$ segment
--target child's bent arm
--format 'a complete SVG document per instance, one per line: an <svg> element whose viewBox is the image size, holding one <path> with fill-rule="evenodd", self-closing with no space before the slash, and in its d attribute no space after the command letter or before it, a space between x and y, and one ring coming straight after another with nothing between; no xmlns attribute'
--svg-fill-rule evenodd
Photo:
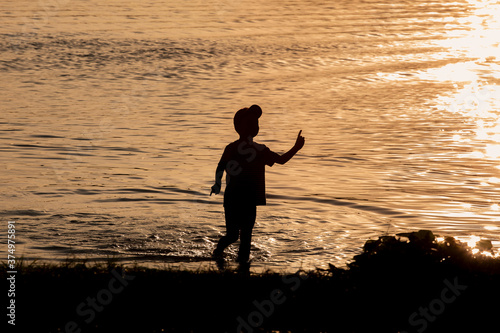
<svg viewBox="0 0 500 333"><path fill-rule="evenodd" d="M276 162L277 163L282 165L288 162L298 151L299 150L294 147L292 147L289 151L284 154L280 156Z"/></svg>

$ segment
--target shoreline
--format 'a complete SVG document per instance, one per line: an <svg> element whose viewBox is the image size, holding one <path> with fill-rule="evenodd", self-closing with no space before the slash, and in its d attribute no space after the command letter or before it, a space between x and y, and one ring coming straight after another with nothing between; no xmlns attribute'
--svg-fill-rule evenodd
<svg viewBox="0 0 500 333"><path fill-rule="evenodd" d="M19 262L16 283L16 327L52 332L108 332L133 329L145 332L262 332L425 332L461 331L469 325L477 331L493 327L498 310L495 303L500 297L500 257L484 255L492 248L487 241L477 242L478 252L452 237L437 241L431 231L423 231L382 237L366 242L362 253L354 257L348 268L338 268L332 265L327 269L289 273L268 271L257 273L242 269L207 270L189 271L178 269L156 269L118 265L112 262L91 265L73 260L59 265ZM8 271L3 263L2 276Z"/></svg>

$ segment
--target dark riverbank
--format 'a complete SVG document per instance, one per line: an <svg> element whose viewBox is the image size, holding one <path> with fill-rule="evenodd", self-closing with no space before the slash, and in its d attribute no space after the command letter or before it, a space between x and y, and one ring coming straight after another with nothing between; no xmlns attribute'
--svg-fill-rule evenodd
<svg viewBox="0 0 500 333"><path fill-rule="evenodd" d="M396 236L384 236L375 241L366 242L363 253L355 257L347 269L336 268L291 274L269 272L258 274L232 270L199 272L122 267L111 264L84 264L76 260L60 265L25 264L18 268L15 291L15 326L25 332L194 332L369 332L484 332L496 329L500 295L500 258L472 252L466 245L450 238L437 242L432 232L422 232ZM477 246L483 253L491 250L489 242L479 242ZM4 265L1 275L5 279L7 269Z"/></svg>

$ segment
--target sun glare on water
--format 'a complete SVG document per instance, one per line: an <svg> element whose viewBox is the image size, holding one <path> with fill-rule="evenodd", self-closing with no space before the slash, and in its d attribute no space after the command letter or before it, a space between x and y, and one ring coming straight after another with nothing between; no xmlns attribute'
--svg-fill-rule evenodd
<svg viewBox="0 0 500 333"><path fill-rule="evenodd" d="M490 250L481 250L481 246L477 246L481 239L482 238L476 235L471 235L469 236L458 236L454 237L455 239L459 241L467 244L467 246L472 250L470 250L472 254L477 255L477 254L482 255L486 257L490 257L495 258L500 257L500 251ZM446 239L443 237L436 237L436 241L439 243L444 241Z"/></svg>
<svg viewBox="0 0 500 333"><path fill-rule="evenodd" d="M468 240L466 240L468 246L472 248L476 247L477 241L478 243L481 239L480 237L473 235L471 236L470 236Z"/></svg>
<svg viewBox="0 0 500 333"><path fill-rule="evenodd" d="M429 79L439 82L451 82L456 88L455 92L450 95L439 96L436 102L437 108L443 111L455 113L463 117L470 129L455 132L450 134L450 142L455 147L461 147L457 153L458 157L484 161L484 167L500 169L500 37L500 2L494 1L466 0L471 5L467 16L461 17L452 22L461 28L449 28L445 38L437 42L439 46L444 47L461 61L436 68L431 69L422 74L423 79ZM486 207L487 213L492 217L498 215L500 207L494 198ZM480 186L498 186L500 174L492 176L486 176ZM475 235L466 241L473 248L478 239ZM476 214L470 211L472 207L463 207L465 214ZM493 229L498 226L488 226Z"/></svg>
<svg viewBox="0 0 500 333"><path fill-rule="evenodd" d="M466 142L474 146L474 151L468 153L468 157L497 161L500 170L500 88L498 84L500 77L500 26L500 3L496 1L489 1L467 0L471 5L471 15L457 19L460 24L469 28L448 31L446 39L439 41L439 45L448 49L450 53L462 57L463 61L430 70L423 75L438 81L454 82L458 90L452 95L438 97L437 105L441 109L461 114L475 125L474 138L465 137L461 134L452 134L452 140L457 143L462 143ZM495 206L491 206L494 211Z"/></svg>
<svg viewBox="0 0 500 333"><path fill-rule="evenodd" d="M459 18L456 22L465 29L448 29L447 37L439 41L438 45L447 49L452 54L463 59L459 62L432 69L421 73L422 78L440 82L453 82L456 88L454 95L440 96L437 102L438 108L459 114L473 124L473 130L469 133L453 133L450 140L458 146L465 144L474 150L460 156L488 161L488 164L500 169L500 85L500 38L500 2L496 1L466 0L471 6L470 15ZM482 251L475 246L482 239L476 235L465 237L457 237L471 248L473 254L480 254L492 257L499 257L500 253L493 254L487 251ZM486 178L482 185L492 184L498 185L500 180L499 176ZM498 214L500 207L498 203L490 203L489 210L491 214ZM498 225L485 225L484 230L495 231L500 229ZM472 208L471 204L462 204L465 214L469 214ZM443 241L441 236L437 241Z"/></svg>

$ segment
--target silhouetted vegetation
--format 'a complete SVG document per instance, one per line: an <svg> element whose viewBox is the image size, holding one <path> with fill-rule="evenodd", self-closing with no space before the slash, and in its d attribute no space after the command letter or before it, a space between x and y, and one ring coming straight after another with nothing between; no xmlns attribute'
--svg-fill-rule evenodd
<svg viewBox="0 0 500 333"><path fill-rule="evenodd" d="M111 262L104 264L90 264L76 260L58 265L21 263L17 277L17 325L38 332L162 332L237 332L238 327L244 332L444 332L489 331L496 326L500 293L500 258L480 253L491 250L491 243L485 241L477 242L475 252L465 244L450 237L437 241L431 231L420 231L413 233L385 236L366 242L362 253L354 257L346 269L330 265L330 269L288 274L267 271L261 274L230 270L186 271L171 269L150 269L138 267L124 267ZM2 279L7 270L2 266Z"/></svg>

